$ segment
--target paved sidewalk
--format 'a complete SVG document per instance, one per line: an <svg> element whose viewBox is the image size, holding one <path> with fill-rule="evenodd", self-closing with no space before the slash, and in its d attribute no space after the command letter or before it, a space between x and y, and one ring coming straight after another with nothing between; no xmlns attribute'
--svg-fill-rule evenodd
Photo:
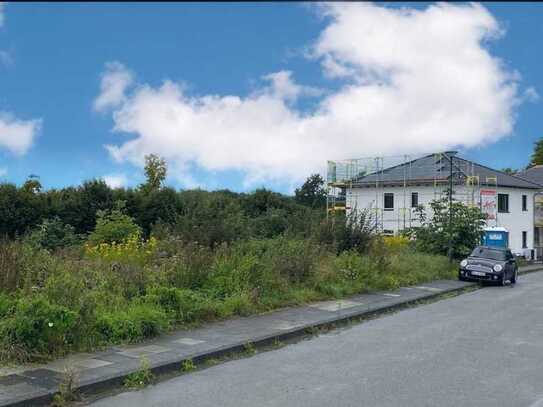
<svg viewBox="0 0 543 407"><path fill-rule="evenodd" d="M176 331L137 345L113 347L93 354L77 354L45 364L12 368L0 368L0 406L18 406L47 405L58 388L65 366L77 371L79 391L92 393L102 388L120 385L125 377L139 368L141 356L147 357L153 370L157 373L178 370L184 360L191 359L197 363L206 359L222 357L232 352L242 351L246 343L251 342L257 345L271 344L275 340L283 340L301 335L309 329L393 308L449 292L458 291L475 284L451 280L442 280L411 287L405 287L389 292L357 295L346 299L321 302L299 307L280 310L266 314L211 323L197 329ZM533 265L522 268L522 273L543 270L543 265Z"/></svg>

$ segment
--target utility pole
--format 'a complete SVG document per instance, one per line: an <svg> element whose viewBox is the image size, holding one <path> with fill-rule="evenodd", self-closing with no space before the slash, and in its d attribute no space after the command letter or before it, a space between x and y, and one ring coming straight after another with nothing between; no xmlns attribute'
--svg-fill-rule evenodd
<svg viewBox="0 0 543 407"><path fill-rule="evenodd" d="M448 232L449 236L448 247L448 254L449 262L452 263L453 259L453 235L452 212L452 205L453 183L453 156L451 152L449 152L450 167L449 178L449 225Z"/></svg>

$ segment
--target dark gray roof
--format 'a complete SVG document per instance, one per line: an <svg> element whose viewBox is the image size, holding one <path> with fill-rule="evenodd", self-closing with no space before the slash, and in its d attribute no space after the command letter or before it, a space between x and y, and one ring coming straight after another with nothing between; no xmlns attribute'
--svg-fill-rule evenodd
<svg viewBox="0 0 543 407"><path fill-rule="evenodd" d="M543 165L537 165L522 171L517 174L517 176L524 179L529 181L543 186Z"/></svg>
<svg viewBox="0 0 543 407"><path fill-rule="evenodd" d="M378 182L382 185L403 185L404 181L409 185L418 184L433 184L437 181L441 184L448 182L450 171L450 156L453 161L453 179L455 184L465 183L468 176L478 176L480 185L496 185L495 178L499 187L507 187L533 189L541 189L542 186L529 180L507 174L459 157L448 153L432 154L398 165L386 168L381 171L372 173L353 179L353 185L370 187Z"/></svg>

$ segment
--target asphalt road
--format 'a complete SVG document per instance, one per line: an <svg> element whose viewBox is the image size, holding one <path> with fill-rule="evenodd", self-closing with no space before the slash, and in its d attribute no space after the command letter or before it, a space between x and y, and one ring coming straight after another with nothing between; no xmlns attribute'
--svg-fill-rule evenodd
<svg viewBox="0 0 543 407"><path fill-rule="evenodd" d="M406 310L272 351L258 354L250 358L232 361L166 381L137 392L128 392L94 402L93 406L124 407L147 406L235 407L294 406L322 407L341 406L415 406L475 406L479 407L516 406L543 407L543 272L520 277L520 282L514 287L489 287L456 297Z"/></svg>

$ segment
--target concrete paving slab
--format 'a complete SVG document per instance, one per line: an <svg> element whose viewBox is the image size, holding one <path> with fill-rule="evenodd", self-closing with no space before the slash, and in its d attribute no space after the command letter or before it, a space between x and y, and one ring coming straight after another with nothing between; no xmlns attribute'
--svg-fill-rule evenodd
<svg viewBox="0 0 543 407"><path fill-rule="evenodd" d="M361 303L347 300L339 300L335 301L326 301L313 304L309 306L325 311L329 311L333 312L353 307L362 305Z"/></svg>
<svg viewBox="0 0 543 407"><path fill-rule="evenodd" d="M93 357L93 355L88 353L79 353L81 354L76 354L56 360L47 364L47 368L54 371L58 373L63 373L67 369L73 368L75 370L80 370L84 368L75 365L79 362L83 360L88 359Z"/></svg>
<svg viewBox="0 0 543 407"><path fill-rule="evenodd" d="M443 289L434 287L424 286L415 286L415 288L428 291L435 292L439 292L443 291Z"/></svg>
<svg viewBox="0 0 543 407"><path fill-rule="evenodd" d="M155 345L146 345L148 346L134 347L130 348L126 348L118 352L121 355L130 357L137 358L151 354L165 352L166 352L172 349L166 347Z"/></svg>
<svg viewBox="0 0 543 407"><path fill-rule="evenodd" d="M82 360L76 363L76 366L81 368L84 369L94 369L110 365L113 363L111 362L98 359L91 358L89 359Z"/></svg>
<svg viewBox="0 0 543 407"><path fill-rule="evenodd" d="M20 376L26 378L28 383L33 385L39 387L47 389L56 387L62 381L62 377L59 373L52 370L43 368L28 370L21 373Z"/></svg>
<svg viewBox="0 0 543 407"><path fill-rule="evenodd" d="M192 346L204 343L205 342L204 340L200 340L187 337L183 338L182 338L172 341L183 345Z"/></svg>
<svg viewBox="0 0 543 407"><path fill-rule="evenodd" d="M7 386L0 386L0 406L8 406L25 399L29 400L33 400L37 396L41 395L44 391L43 389L25 381L11 385ZM33 402L29 401L26 405L31 406Z"/></svg>
<svg viewBox="0 0 543 407"><path fill-rule="evenodd" d="M0 385L5 386L11 386L20 383L26 382L26 379L22 376L15 374L12 374L1 377L0 378Z"/></svg>
<svg viewBox="0 0 543 407"><path fill-rule="evenodd" d="M288 330L293 329L301 325L286 321L277 321L272 327L273 329L284 330Z"/></svg>

